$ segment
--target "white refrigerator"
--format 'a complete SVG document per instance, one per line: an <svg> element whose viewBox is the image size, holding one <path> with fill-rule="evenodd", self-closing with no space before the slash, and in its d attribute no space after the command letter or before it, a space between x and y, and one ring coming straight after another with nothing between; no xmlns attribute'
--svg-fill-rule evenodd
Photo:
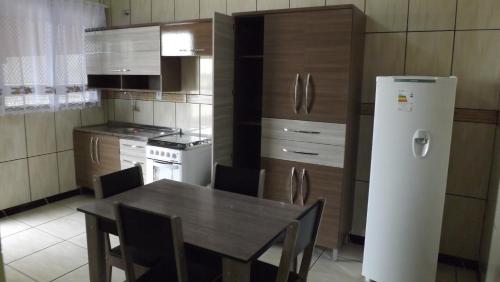
<svg viewBox="0 0 500 282"><path fill-rule="evenodd" d="M366 233L362 273L366 279L381 282L435 282L447 179L457 81L456 77L402 77L377 77L371 166Z"/></svg>

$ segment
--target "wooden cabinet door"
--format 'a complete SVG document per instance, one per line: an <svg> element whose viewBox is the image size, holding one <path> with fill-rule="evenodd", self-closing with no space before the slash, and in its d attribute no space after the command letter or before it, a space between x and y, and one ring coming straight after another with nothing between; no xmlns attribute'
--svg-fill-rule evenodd
<svg viewBox="0 0 500 282"><path fill-rule="evenodd" d="M104 135L95 135L96 160L97 166L94 172L95 176L103 175L120 170L120 150L119 139L116 137Z"/></svg>
<svg viewBox="0 0 500 282"><path fill-rule="evenodd" d="M162 47L161 56L212 56L212 22L210 21L196 23L164 25L161 32L162 40Z"/></svg>
<svg viewBox="0 0 500 282"><path fill-rule="evenodd" d="M333 248L337 247L340 226L341 204L342 193L343 169L331 167L302 163L300 169L300 181L298 202L307 205L313 204L318 198L325 198L326 202L321 223L318 240L318 244L325 247Z"/></svg>
<svg viewBox="0 0 500 282"><path fill-rule="evenodd" d="M73 132L74 148L74 155L75 165L76 181L78 186L92 188L93 186L92 178L94 162L94 142L92 134L79 132Z"/></svg>
<svg viewBox="0 0 500 282"><path fill-rule="evenodd" d="M340 9L334 10L307 12L303 24L305 28L304 70L303 74L304 82L304 93L300 115L300 120L305 120L335 123L346 123L348 108L347 104L350 76L351 37L352 29L352 9Z"/></svg>
<svg viewBox="0 0 500 282"><path fill-rule="evenodd" d="M299 178L299 170L298 163L282 160L267 158L261 158L261 168L266 170L264 190L264 197L268 199L274 200L287 203L297 203L298 198Z"/></svg>
<svg viewBox="0 0 500 282"><path fill-rule="evenodd" d="M293 119L299 119L298 113L302 100L304 78L302 75L304 68L304 24L305 18L303 13L285 13L283 14L273 14L264 16L264 52L263 73L263 89L262 116L270 118Z"/></svg>

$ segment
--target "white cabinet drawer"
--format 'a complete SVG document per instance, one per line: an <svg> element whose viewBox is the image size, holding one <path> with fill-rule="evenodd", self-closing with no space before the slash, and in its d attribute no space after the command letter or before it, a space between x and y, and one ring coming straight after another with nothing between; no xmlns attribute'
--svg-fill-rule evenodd
<svg viewBox="0 0 500 282"><path fill-rule="evenodd" d="M124 155L141 159L145 159L146 155L146 142L142 141L129 140L125 139L120 139L120 155L122 156Z"/></svg>
<svg viewBox="0 0 500 282"><path fill-rule="evenodd" d="M343 168L344 164L344 147L332 145L318 144L277 139L262 138L261 143L261 156L264 157L299 162Z"/></svg>
<svg viewBox="0 0 500 282"><path fill-rule="evenodd" d="M101 31L102 45L102 51L106 53L116 53L148 51L156 51L160 52L161 48L160 37L160 26L153 26L149 27L131 28L100 31L97 32L97 37Z"/></svg>
<svg viewBox="0 0 500 282"><path fill-rule="evenodd" d="M345 146L346 125L342 124L315 122L296 120L277 119L267 118L262 118L262 137L267 138L297 141L321 144L325 144L339 146Z"/></svg>

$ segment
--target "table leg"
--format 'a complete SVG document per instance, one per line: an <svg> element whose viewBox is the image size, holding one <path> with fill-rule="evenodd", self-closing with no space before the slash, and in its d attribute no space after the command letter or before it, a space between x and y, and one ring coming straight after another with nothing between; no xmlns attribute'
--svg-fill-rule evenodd
<svg viewBox="0 0 500 282"><path fill-rule="evenodd" d="M98 221L97 217L89 214L85 214L87 241L88 254L89 266L90 282L106 282L106 272L105 251L104 236L104 232L100 231L98 227Z"/></svg>
<svg viewBox="0 0 500 282"><path fill-rule="evenodd" d="M247 263L235 260L228 258L222 258L223 270L223 282L250 282L251 276L251 262Z"/></svg>

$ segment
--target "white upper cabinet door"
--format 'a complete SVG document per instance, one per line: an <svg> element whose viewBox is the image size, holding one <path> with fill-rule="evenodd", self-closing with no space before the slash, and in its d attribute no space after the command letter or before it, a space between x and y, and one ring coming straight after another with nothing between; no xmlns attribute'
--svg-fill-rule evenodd
<svg viewBox="0 0 500 282"><path fill-rule="evenodd" d="M91 32L86 34L86 51L87 73L92 74L127 75L161 75L160 42L160 26L150 26L148 27L143 27Z"/></svg>
<svg viewBox="0 0 500 282"><path fill-rule="evenodd" d="M200 16L200 4L199 0L176 0L175 3L175 20L178 21L187 20L198 19Z"/></svg>
<svg viewBox="0 0 500 282"><path fill-rule="evenodd" d="M129 25L131 22L131 17L130 0L111 0L111 4L110 8L111 12L111 25L114 26L118 26Z"/></svg>
<svg viewBox="0 0 500 282"><path fill-rule="evenodd" d="M130 0L131 12L131 24L135 24L150 23L152 20L152 5L151 0Z"/></svg>
<svg viewBox="0 0 500 282"><path fill-rule="evenodd" d="M152 22L170 22L174 21L175 0L152 0Z"/></svg>

